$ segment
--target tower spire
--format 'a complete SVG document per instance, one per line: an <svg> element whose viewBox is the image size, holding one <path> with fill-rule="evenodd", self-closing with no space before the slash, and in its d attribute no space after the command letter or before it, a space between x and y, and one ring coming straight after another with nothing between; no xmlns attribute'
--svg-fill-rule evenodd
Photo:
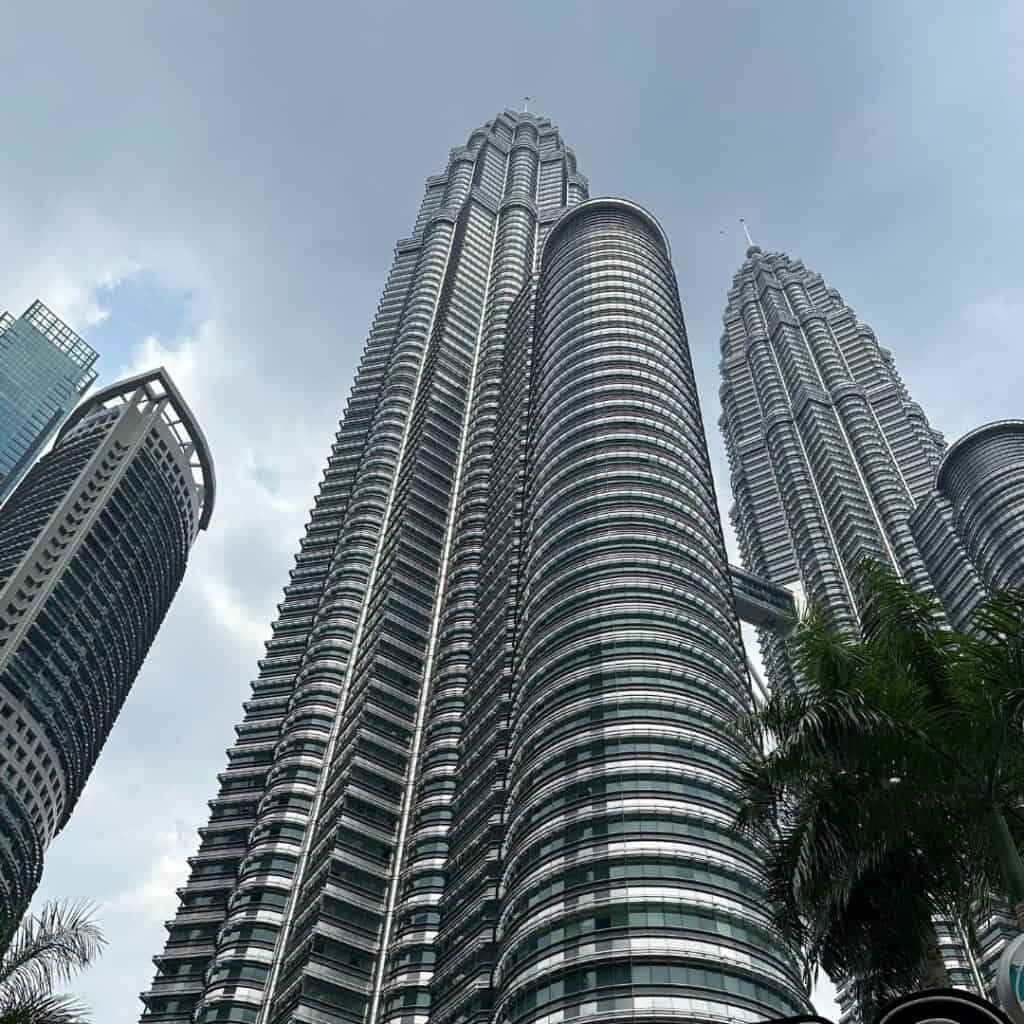
<svg viewBox="0 0 1024 1024"><path fill-rule="evenodd" d="M754 246L754 242L751 236L745 220L742 216L739 220L743 228L744 233L748 244L748 246Z"/></svg>
<svg viewBox="0 0 1024 1024"><path fill-rule="evenodd" d="M530 96L525 95L523 101L522 113L528 113L528 105L530 100Z"/></svg>

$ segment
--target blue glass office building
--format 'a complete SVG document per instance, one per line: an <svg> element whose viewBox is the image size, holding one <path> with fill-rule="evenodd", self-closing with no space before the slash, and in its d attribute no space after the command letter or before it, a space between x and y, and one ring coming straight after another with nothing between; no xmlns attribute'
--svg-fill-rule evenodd
<svg viewBox="0 0 1024 1024"><path fill-rule="evenodd" d="M96 377L93 367L98 354L43 304L37 301L17 320L7 313L0 315L0 501L4 501Z"/></svg>

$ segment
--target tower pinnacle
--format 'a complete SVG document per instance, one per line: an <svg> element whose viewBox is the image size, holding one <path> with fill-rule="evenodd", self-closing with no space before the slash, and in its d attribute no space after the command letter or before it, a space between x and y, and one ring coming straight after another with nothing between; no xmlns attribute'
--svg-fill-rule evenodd
<svg viewBox="0 0 1024 1024"><path fill-rule="evenodd" d="M748 258L762 252L761 248L754 243L744 218L740 217L739 219L743 229L748 245L746 252Z"/></svg>

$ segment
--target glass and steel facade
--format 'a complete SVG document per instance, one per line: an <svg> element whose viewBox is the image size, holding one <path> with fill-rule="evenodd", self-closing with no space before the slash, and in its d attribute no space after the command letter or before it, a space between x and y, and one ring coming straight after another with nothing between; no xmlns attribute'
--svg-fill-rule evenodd
<svg viewBox="0 0 1024 1024"><path fill-rule="evenodd" d="M96 378L93 368L98 354L38 300L17 320L7 313L0 314L0 502L6 499L83 394Z"/></svg>
<svg viewBox="0 0 1024 1024"><path fill-rule="evenodd" d="M936 473L933 489L920 501L909 523L936 589L953 627L969 630L972 614L992 589L1024 589L1024 420L1001 420L980 426L953 443L946 451ZM984 989L994 994L996 970L1005 944L1017 933L1008 907L977 924L979 954L977 958Z"/></svg>
<svg viewBox="0 0 1024 1024"><path fill-rule="evenodd" d="M587 184L554 124L538 115L506 111L470 135L428 187L412 237L401 242L296 563L227 765L145 1003L144 1021L355 1024L681 1017L693 1021L758 1020L806 1008L795 963L769 932L755 850L731 834L739 750L727 724L750 703L743 655L677 290L664 235L650 216L626 200L587 200Z"/></svg>
<svg viewBox="0 0 1024 1024"><path fill-rule="evenodd" d="M916 512L911 524L946 608L955 608L957 614L951 616L959 627L967 626L970 614L988 589L1024 589L1024 420L1002 420L980 426L955 442L946 452L936 474L934 490Z"/></svg>
<svg viewBox="0 0 1024 1024"><path fill-rule="evenodd" d="M728 294L721 345L721 425L729 459L734 502L731 513L745 568L778 585L800 584L805 596L830 610L847 627L857 623L856 600L850 580L854 568L866 556L884 561L916 586L928 588L930 582L907 521L916 503L927 494L945 444L908 393L889 353L836 291L798 260L751 246ZM775 632L761 631L762 653L771 679L788 677L782 642Z"/></svg>
<svg viewBox="0 0 1024 1024"><path fill-rule="evenodd" d="M167 374L160 369L97 392L75 410L60 432L54 447L29 472L0 511L0 922L19 918L38 883L45 848L67 822L181 580L192 541L209 520L214 496L213 470L203 436Z"/></svg>
<svg viewBox="0 0 1024 1024"><path fill-rule="evenodd" d="M721 345L721 420L730 466L734 503L731 512L745 568L776 585L798 588L847 628L855 628L859 618L852 572L865 556L884 562L917 589L936 592L955 626L977 604L978 580L952 528L949 505L933 489L933 479L952 481L956 446L944 457L945 444L908 393L890 354L823 278L787 255L751 246L728 294ZM983 992L992 954L991 942L974 958L958 930L938 921L939 940L953 985ZM782 634L770 626L759 630L762 654L771 684L787 685L793 680ZM979 490L973 479L966 490Z"/></svg>

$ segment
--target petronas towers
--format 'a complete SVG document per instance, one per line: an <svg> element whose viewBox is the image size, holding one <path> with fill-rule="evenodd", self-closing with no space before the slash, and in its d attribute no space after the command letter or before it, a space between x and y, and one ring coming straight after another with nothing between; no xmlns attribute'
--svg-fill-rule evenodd
<svg viewBox="0 0 1024 1024"><path fill-rule="evenodd" d="M721 424L728 452L735 505L731 514L746 568L780 585L795 585L849 627L857 622L856 600L850 578L858 563L868 557L886 562L917 587L928 588L929 578L908 522L916 503L928 494L944 448L942 436L932 430L920 406L911 400L891 357L833 288L799 261L751 246L728 294L721 345ZM772 679L786 676L785 655L779 634L762 631L762 650Z"/></svg>
<svg viewBox="0 0 1024 1024"><path fill-rule="evenodd" d="M769 931L755 848L732 833L739 745L728 726L751 699L700 412L667 239L651 215L623 199L593 199L555 125L533 114L502 113L451 153L445 173L429 179L413 235L401 240L301 547L195 857L146 1003L146 1021L321 1022L559 1021L588 1015L754 1021L801 1013L808 1006L796 962Z"/></svg>
<svg viewBox="0 0 1024 1024"><path fill-rule="evenodd" d="M723 418L736 501L734 520L748 573L729 568L668 240L654 217L626 199L591 199L573 153L546 117L505 111L451 152L445 173L430 177L412 234L400 242L322 481L185 886L145 1002L145 1022L261 1024L551 1024L582 1018L751 1022L808 1012L798 962L770 931L757 848L733 832L741 742L730 725L752 702L736 608L769 606L793 584L856 624L849 572L864 554L884 558L922 587L930 580L907 520L930 488L944 445L907 393L888 354L831 289L796 261L752 247L730 293L723 339ZM761 644L772 681L789 678L784 644L765 611Z"/></svg>
<svg viewBox="0 0 1024 1024"><path fill-rule="evenodd" d="M916 589L939 597L949 620L961 629L984 592L977 568L956 534L950 503L936 491L951 469L943 436L932 429L896 371L892 356L822 277L788 255L751 246L729 292L721 344L721 424L729 458L734 505L731 514L746 567L769 581L801 592L850 630L859 623L856 591L850 580L865 557L884 563ZM977 956L960 929L938 920L937 933L951 983L986 996L992 990L995 968L1007 930L999 918L979 922ZM761 650L770 679L778 686L792 679L783 638L778 631L760 629ZM972 466L970 487L976 501L995 480L996 494L1020 487L1019 472L995 478ZM1001 522L985 526L1009 534L1010 512L1004 499ZM1020 544L1015 540L1004 562L1021 569ZM983 466L1007 456L985 453ZM962 441L949 452L964 452Z"/></svg>

